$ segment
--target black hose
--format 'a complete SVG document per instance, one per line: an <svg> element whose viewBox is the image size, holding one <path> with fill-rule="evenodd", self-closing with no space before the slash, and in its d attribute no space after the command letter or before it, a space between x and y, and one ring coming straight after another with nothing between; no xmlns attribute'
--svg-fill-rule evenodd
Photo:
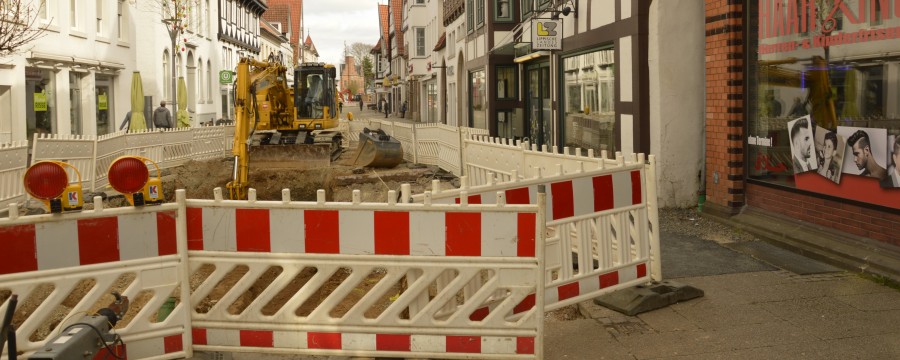
<svg viewBox="0 0 900 360"><path fill-rule="evenodd" d="M9 300L7 308L2 321L2 325L0 325L0 350L2 350L9 338L10 344L10 349L15 349L15 331L12 325L12 320L17 304L18 294L12 294ZM14 354L15 352L11 350L8 354Z"/></svg>

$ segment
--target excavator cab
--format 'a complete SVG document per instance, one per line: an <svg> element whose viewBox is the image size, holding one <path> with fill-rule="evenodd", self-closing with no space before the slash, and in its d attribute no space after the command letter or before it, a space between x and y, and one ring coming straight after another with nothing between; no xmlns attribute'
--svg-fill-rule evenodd
<svg viewBox="0 0 900 360"><path fill-rule="evenodd" d="M302 63L295 69L294 84L294 100L296 111L296 121L299 122L298 128L302 130L320 130L333 128L338 126L338 118L336 102L336 91L335 87L336 71L335 66L321 63Z"/></svg>

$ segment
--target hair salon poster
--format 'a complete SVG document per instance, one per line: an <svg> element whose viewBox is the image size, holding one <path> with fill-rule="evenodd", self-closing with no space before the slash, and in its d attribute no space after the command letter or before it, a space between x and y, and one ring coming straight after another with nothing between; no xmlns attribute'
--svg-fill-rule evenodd
<svg viewBox="0 0 900 360"><path fill-rule="evenodd" d="M835 132L815 125L808 115L788 122L787 127L790 144L791 162L796 188L900 209L900 169L897 165L900 161L900 136L889 136L886 129L838 126Z"/></svg>

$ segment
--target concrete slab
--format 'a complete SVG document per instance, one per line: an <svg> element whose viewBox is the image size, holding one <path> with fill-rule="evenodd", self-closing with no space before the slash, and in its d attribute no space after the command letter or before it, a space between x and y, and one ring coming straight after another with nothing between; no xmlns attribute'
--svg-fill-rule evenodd
<svg viewBox="0 0 900 360"><path fill-rule="evenodd" d="M724 244L728 248L751 256L766 263L791 272L804 275L824 273L839 272L843 270L833 266L808 258L787 250L783 249L762 241L747 241L743 242L739 242Z"/></svg>
<svg viewBox="0 0 900 360"><path fill-rule="evenodd" d="M718 275L722 274L774 270L775 268L737 252L722 246L716 242L683 235L660 232L661 244L662 272L665 279L702 276Z"/></svg>
<svg viewBox="0 0 900 360"><path fill-rule="evenodd" d="M743 325L780 322L782 320L776 317L765 309L757 304L715 305L704 302L702 298L691 302L675 304L671 308L683 316L689 321L701 329L708 330L721 329Z"/></svg>
<svg viewBox="0 0 900 360"><path fill-rule="evenodd" d="M589 319L582 319L573 321L557 322L545 322L545 359L551 360L600 359L629 359L633 358L626 348L619 343L607 330L605 326L595 320Z"/></svg>

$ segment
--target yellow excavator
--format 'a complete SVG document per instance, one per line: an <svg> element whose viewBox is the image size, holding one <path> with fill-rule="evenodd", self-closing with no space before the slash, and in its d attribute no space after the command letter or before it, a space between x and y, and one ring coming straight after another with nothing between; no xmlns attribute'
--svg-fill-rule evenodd
<svg viewBox="0 0 900 360"><path fill-rule="evenodd" d="M232 180L226 185L230 199L246 199L251 165L256 169L305 169L326 167L341 155L342 134L337 129L339 125L339 94L335 87L336 69L333 65L322 63L302 63L294 69L293 83L290 87L286 76L289 69L276 57L271 56L265 62L242 57L237 66L237 77L234 88L235 131L232 150L234 167ZM368 166L393 167L403 160L403 152L399 142L389 137L383 137L360 143L362 155L355 165Z"/></svg>
<svg viewBox="0 0 900 360"><path fill-rule="evenodd" d="M233 143L234 168L232 181L226 185L231 199L246 199L251 159L255 168L280 169L297 169L327 166L340 155L342 135L336 129L339 123L335 86L336 68L332 65L321 63L303 63L294 70L294 87L288 85L287 74L288 68L274 57L270 57L266 62L242 57L237 67L237 77L234 88L235 131Z"/></svg>

